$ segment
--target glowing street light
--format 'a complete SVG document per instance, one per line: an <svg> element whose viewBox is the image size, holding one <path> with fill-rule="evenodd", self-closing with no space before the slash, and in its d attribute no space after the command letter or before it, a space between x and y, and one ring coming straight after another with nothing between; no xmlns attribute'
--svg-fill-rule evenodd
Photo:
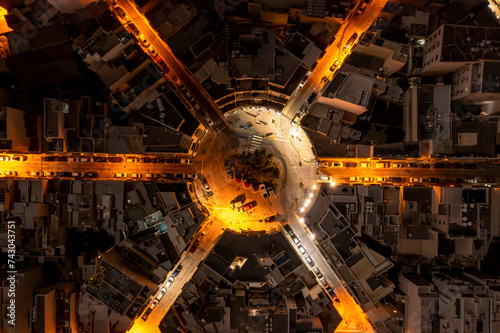
<svg viewBox="0 0 500 333"><path fill-rule="evenodd" d="M313 193L310 193L309 196L311 199L313 197Z"/></svg>
<svg viewBox="0 0 500 333"><path fill-rule="evenodd" d="M300 212L304 212L305 208L303 206L301 209L300 207Z"/></svg>
<svg viewBox="0 0 500 333"><path fill-rule="evenodd" d="M318 188L316 187L318 186L314 185L312 187L314 190Z"/></svg>
<svg viewBox="0 0 500 333"><path fill-rule="evenodd" d="M304 221L304 217L303 219L302 217L298 220L302 223L304 223L305 219Z"/></svg>
<svg viewBox="0 0 500 333"><path fill-rule="evenodd" d="M335 182L331 182L330 184L333 188L336 184Z"/></svg>

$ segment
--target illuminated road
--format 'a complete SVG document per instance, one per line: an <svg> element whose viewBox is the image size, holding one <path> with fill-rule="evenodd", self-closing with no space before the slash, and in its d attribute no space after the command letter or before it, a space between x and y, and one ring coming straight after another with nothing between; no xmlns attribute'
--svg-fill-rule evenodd
<svg viewBox="0 0 500 333"><path fill-rule="evenodd" d="M325 50L326 52L322 59L321 59L303 87L299 90L297 94L290 99L282 112L289 118L293 119L294 115L298 112L311 93L321 91L323 84L322 79L326 76L330 81L334 74L342 65L342 64L349 55L355 45L350 48L349 52L345 53L343 51L344 46L354 33L358 34L357 42L361 36L368 28L382 10L388 0L373 0L366 8L362 15L357 15L357 9L362 2L359 2L336 34L334 42ZM329 70L336 60L340 62L333 72Z"/></svg>
<svg viewBox="0 0 500 333"><path fill-rule="evenodd" d="M476 170L419 168L375 168L375 160L350 160L359 164L363 162L371 162L371 167L320 167L320 175L316 174L317 168L311 148L304 143L299 147L294 141L297 135L306 138L301 129L291 126L290 121L313 91L319 92L324 84L323 77L331 79L334 73L329 69L335 61L339 61L338 69L352 50L354 44L347 52L343 51L344 46L354 33L361 37L386 4L387 0L373 0L361 16L356 13L359 3L338 32L333 44L329 46L304 86L290 99L277 122L267 127L267 131L283 133L283 137L278 138L276 133L272 138L259 139L262 147L272 152L280 164L281 178L275 197L264 199L259 193L226 178L224 162L229 152L242 152L243 148L256 134L227 128L220 110L200 85L174 55L166 43L162 41L143 15L138 12L132 1L118 0L119 5L168 66L170 71L166 76L186 99L190 100L183 85L197 102L190 102L193 107L192 111L205 126L210 127L204 115L208 115L215 123L212 128L218 134L210 144L203 142L200 150L211 156L186 157L192 160L190 164L173 164L129 161L124 154L122 162L96 162L42 161L43 154L29 154L26 161L16 161L0 162L1 177L6 177L6 172L16 171L17 175L7 177L39 179L57 179L61 177L49 172L78 172L84 175L62 177L72 179L86 179L89 172L97 173L95 180L163 180L162 174L175 173L204 175L214 196L205 198L201 195L204 191L203 180L194 180L201 203L211 211L211 215L193 238L191 244L200 239L199 248L192 253L184 252L179 261L183 268L146 320L136 319L129 332L159 332L158 324L181 292L184 284L189 281L199 265L216 242L225 228L241 231L264 229L268 231L277 230L278 224L263 224L258 220L278 213L284 216L317 266L334 289L341 302L331 302L344 318L337 331L364 332L375 332L364 312L344 288L341 282L321 254L294 212L293 204L301 192L301 185L310 188L318 182L320 176L328 177L327 182L346 183L362 183L364 177L373 178L365 183L391 184L390 179L395 177L404 178L407 185L410 178L439 178L445 183L452 183L457 178L476 178L479 184L486 178L499 173L500 166L484 163L478 166ZM258 204L251 212L239 213L229 208L230 203L237 195L245 194L248 201L254 201ZM342 161L345 165L347 159L332 159L327 162ZM422 185L437 185L438 183L421 182ZM387 163L400 163L402 160L394 160ZM200 111L195 108L195 103L200 105ZM165 281L171 277L171 272L165 277ZM346 177L359 177L350 181ZM311 199L319 194L317 189ZM94 153L93 158L102 156ZM155 174L149 178L145 174ZM201 231L207 233L201 237Z"/></svg>
<svg viewBox="0 0 500 333"><path fill-rule="evenodd" d="M187 69L184 66L174 55L172 51L169 47L158 35L143 15L139 13L134 3L127 0L116 1L119 5L126 13L139 30L146 38L158 54L165 62L168 66L170 70L169 76L174 83L177 78L187 89L196 101L201 107L200 111L193 110L197 114L199 120L208 125L207 121L203 118L203 114L206 114L215 122L214 130L217 132L225 126L222 118L222 114L220 110L208 95L197 80L187 73ZM175 74L175 78L170 74Z"/></svg>

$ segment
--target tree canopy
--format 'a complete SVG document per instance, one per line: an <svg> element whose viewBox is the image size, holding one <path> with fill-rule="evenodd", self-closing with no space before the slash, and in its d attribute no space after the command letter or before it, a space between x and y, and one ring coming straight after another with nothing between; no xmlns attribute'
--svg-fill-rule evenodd
<svg viewBox="0 0 500 333"><path fill-rule="evenodd" d="M253 153L246 152L238 154L232 156L240 165L244 169L243 172L249 179L253 179L260 183L265 182L276 184L279 176L279 169L276 163L272 162L273 154L267 153L265 149L261 148Z"/></svg>

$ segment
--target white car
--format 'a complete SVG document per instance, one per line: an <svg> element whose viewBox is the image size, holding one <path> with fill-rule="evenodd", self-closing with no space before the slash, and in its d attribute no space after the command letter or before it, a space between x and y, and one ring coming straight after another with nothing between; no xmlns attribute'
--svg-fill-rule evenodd
<svg viewBox="0 0 500 333"><path fill-rule="evenodd" d="M191 162L191 160L189 159L180 159L180 163L183 164L190 164Z"/></svg>
<svg viewBox="0 0 500 333"><path fill-rule="evenodd" d="M307 253L303 246L299 245L301 246L298 246L299 251L303 254L306 254Z"/></svg>
<svg viewBox="0 0 500 333"><path fill-rule="evenodd" d="M165 288L167 288L171 286L174 281L174 279L175 279L172 275L167 281L165 285Z"/></svg>
<svg viewBox="0 0 500 333"><path fill-rule="evenodd" d="M156 298L159 300L164 296L167 290L165 289L167 288L161 288L161 289L158 294Z"/></svg>
<svg viewBox="0 0 500 333"><path fill-rule="evenodd" d="M205 114L204 118L208 124L209 126L213 126L214 124L214 123L207 114L206 116Z"/></svg>
<svg viewBox="0 0 500 333"><path fill-rule="evenodd" d="M298 245L299 243L300 245L300 242L298 238L296 237L292 237L292 239L294 242L294 243Z"/></svg>
<svg viewBox="0 0 500 333"><path fill-rule="evenodd" d="M260 190L263 197L263 198L267 198L269 195L266 188L265 184L260 184L259 187Z"/></svg>
<svg viewBox="0 0 500 333"><path fill-rule="evenodd" d="M421 178L410 178L410 182L415 183L422 183L423 181L423 179Z"/></svg>

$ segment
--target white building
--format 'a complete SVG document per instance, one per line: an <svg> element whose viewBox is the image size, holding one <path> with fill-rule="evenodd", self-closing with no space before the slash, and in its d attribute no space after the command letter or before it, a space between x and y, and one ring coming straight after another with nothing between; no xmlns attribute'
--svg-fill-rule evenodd
<svg viewBox="0 0 500 333"><path fill-rule="evenodd" d="M453 74L453 81L451 95L453 101L469 104L483 104L488 103L494 100L500 100L500 61L479 60L479 61L474 62L464 65Z"/></svg>

